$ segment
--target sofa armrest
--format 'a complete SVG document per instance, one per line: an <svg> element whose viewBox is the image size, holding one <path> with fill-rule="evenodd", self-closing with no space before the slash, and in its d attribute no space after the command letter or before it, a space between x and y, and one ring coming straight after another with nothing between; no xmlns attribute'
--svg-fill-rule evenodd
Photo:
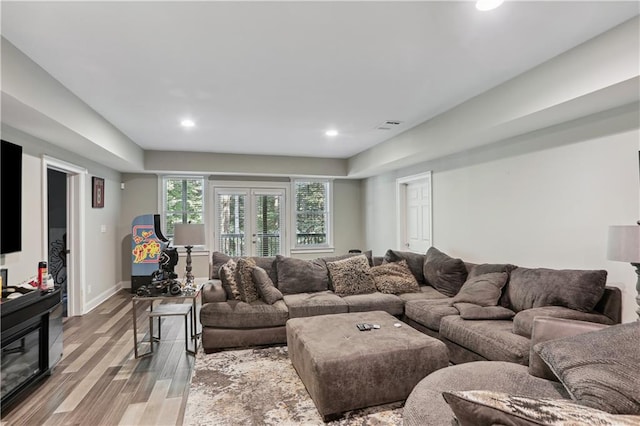
<svg viewBox="0 0 640 426"><path fill-rule="evenodd" d="M609 326L608 325L568 319L545 317L535 317L533 324L533 328L529 361L529 373L534 376L556 381L559 381L546 364L533 349L535 344L549 340L572 336L588 332L602 329Z"/></svg>
<svg viewBox="0 0 640 426"><path fill-rule="evenodd" d="M594 311L604 314L612 320L616 324L621 323L622 299L621 289L614 287L606 286L602 297L594 309Z"/></svg>
<svg viewBox="0 0 640 426"><path fill-rule="evenodd" d="M537 317L548 317L559 318L590 322L611 325L616 323L606 315L596 312L582 312L562 306L547 306L528 309L518 312L513 319L513 332L524 337L531 338L534 321Z"/></svg>
<svg viewBox="0 0 640 426"><path fill-rule="evenodd" d="M202 303L223 302L227 301L227 296L222 284L221 280L216 279L212 279L204 283L202 290Z"/></svg>

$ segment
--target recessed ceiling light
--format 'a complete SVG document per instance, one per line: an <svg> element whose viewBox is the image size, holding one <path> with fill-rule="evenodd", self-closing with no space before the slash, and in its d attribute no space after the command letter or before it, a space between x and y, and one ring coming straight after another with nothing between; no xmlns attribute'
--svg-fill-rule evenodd
<svg viewBox="0 0 640 426"><path fill-rule="evenodd" d="M502 4L504 0L478 0L476 3L476 8L481 11L487 11L492 10L498 7Z"/></svg>
<svg viewBox="0 0 640 426"><path fill-rule="evenodd" d="M187 119L185 119L181 121L180 125L186 128L190 128L195 126L195 122L193 120Z"/></svg>
<svg viewBox="0 0 640 426"><path fill-rule="evenodd" d="M333 137L337 136L338 135L338 131L336 130L328 130L325 132L326 136Z"/></svg>

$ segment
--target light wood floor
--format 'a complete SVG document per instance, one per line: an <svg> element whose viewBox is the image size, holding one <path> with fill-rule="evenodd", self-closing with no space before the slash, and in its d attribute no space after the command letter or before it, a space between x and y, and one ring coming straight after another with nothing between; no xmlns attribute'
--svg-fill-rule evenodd
<svg viewBox="0 0 640 426"><path fill-rule="evenodd" d="M163 317L162 330L162 341L154 346L154 355L136 360L133 353L133 336L131 295L128 291L122 290L88 314L81 317L69 317L64 324L64 356L52 374L42 382L21 402L2 415L2 425L182 425L190 381L195 358L185 352L184 339L184 325L182 317ZM139 338L148 338L148 319L142 307L138 311ZM147 349L146 345L140 347L144 353Z"/></svg>

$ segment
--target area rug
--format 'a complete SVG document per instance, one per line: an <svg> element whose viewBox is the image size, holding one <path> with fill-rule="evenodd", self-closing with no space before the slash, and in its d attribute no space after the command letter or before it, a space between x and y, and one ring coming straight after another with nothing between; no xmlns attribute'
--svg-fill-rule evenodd
<svg viewBox="0 0 640 426"><path fill-rule="evenodd" d="M197 355L185 413L184 424L189 426L202 425L324 425L319 413L289 359L286 346L221 352L205 355L201 350ZM347 412L341 419L326 424L334 426L379 425L402 425L402 403L394 403L381 406Z"/></svg>

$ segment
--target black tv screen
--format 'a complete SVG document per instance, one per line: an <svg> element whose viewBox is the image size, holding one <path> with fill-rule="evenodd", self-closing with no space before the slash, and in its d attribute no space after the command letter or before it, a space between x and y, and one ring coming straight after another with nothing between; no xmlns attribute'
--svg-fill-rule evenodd
<svg viewBox="0 0 640 426"><path fill-rule="evenodd" d="M22 213L22 147L6 141L2 139L0 150L0 254L19 252L22 248L22 229L21 225Z"/></svg>

